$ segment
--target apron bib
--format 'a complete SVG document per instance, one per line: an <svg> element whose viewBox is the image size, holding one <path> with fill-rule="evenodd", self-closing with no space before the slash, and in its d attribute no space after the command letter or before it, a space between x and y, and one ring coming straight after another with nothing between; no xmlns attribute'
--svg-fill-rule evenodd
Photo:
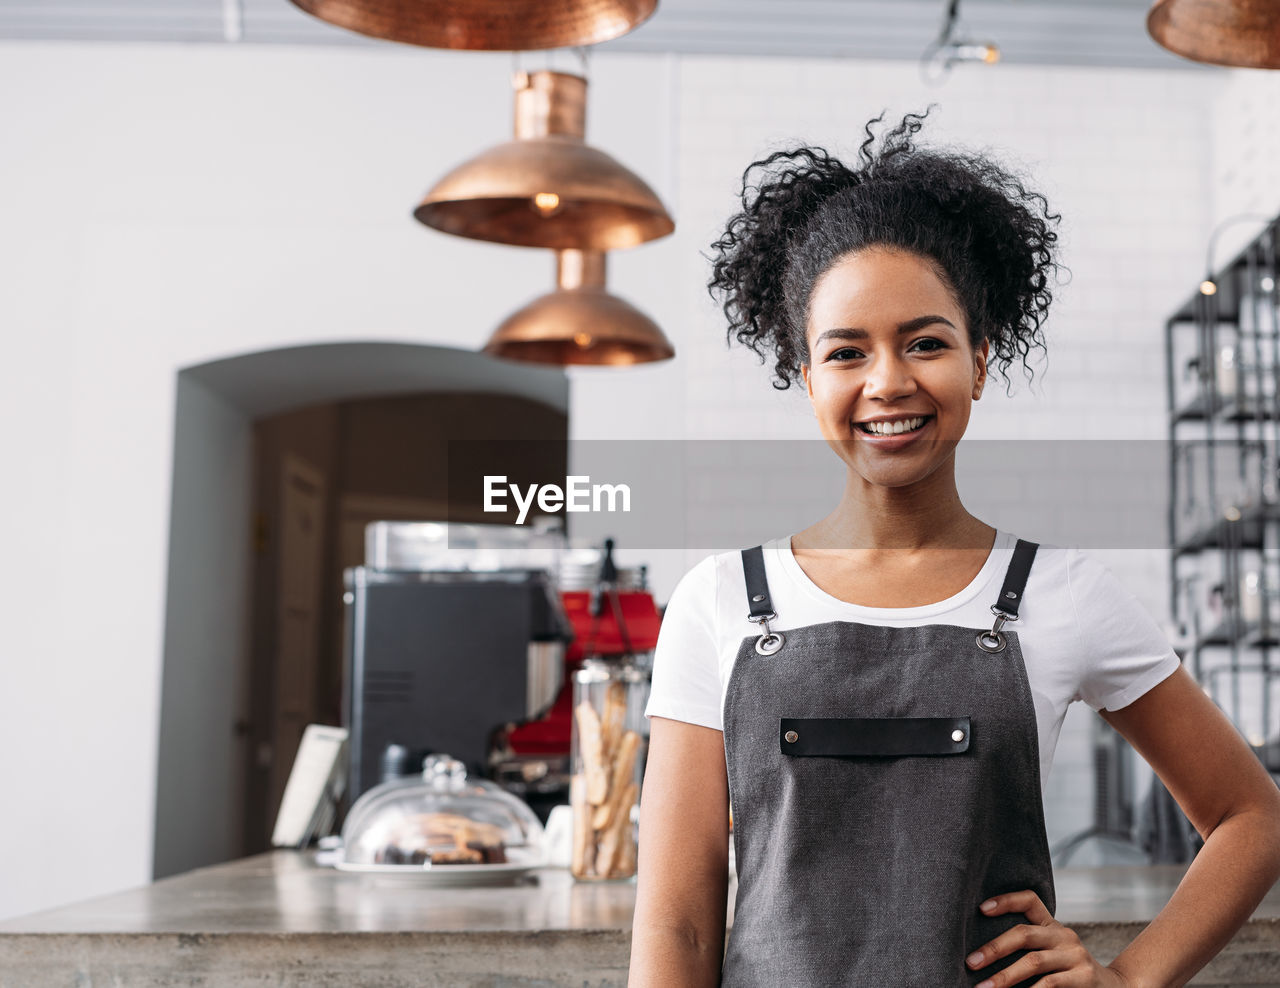
<svg viewBox="0 0 1280 988"><path fill-rule="evenodd" d="M743 638L727 687L723 724L738 885L720 984L726 988L839 985L887 985L896 988L968 988L1019 959L1023 949L973 972L964 957L1002 932L1028 920L1022 912L985 917L977 905L992 895L1031 888L1053 914L1057 906L1042 804L1036 716L1017 634L1000 627L1015 618L1037 545L1019 538L988 631L940 624L901 628L835 620L774 633L767 623L773 619L761 546L742 551L751 621L763 624L763 634Z"/></svg>

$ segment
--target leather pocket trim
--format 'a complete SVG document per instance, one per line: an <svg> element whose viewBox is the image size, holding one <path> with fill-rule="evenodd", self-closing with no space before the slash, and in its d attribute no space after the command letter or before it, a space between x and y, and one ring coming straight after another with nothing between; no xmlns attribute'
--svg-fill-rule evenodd
<svg viewBox="0 0 1280 988"><path fill-rule="evenodd" d="M885 756L958 754L968 750L970 739L970 718L966 716L951 717L829 718L781 718L779 740L782 753L795 756ZM957 742L952 735L959 730L963 735Z"/></svg>

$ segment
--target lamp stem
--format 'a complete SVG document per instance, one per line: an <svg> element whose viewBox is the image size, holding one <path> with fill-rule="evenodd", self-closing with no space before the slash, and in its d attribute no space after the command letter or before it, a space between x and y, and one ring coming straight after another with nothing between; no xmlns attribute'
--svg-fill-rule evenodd
<svg viewBox="0 0 1280 988"><path fill-rule="evenodd" d="M570 290L584 288L604 288L606 283L606 269L605 252L601 250L563 249L556 251L557 261L557 287L562 290Z"/></svg>
<svg viewBox="0 0 1280 988"><path fill-rule="evenodd" d="M583 139L585 135L585 121L587 80L582 76L548 70L539 70L533 72L519 71L513 74L513 84L516 90L514 132L517 139L536 138L556 135Z"/></svg>

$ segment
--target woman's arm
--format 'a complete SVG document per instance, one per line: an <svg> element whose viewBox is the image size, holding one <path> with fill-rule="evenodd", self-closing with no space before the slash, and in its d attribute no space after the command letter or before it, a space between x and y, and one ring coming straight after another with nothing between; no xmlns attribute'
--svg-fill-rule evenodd
<svg viewBox="0 0 1280 988"><path fill-rule="evenodd" d="M637 888L628 983L630 988L716 986L720 978L724 950L728 881L728 785L722 731L653 715L641 798L637 868Z"/></svg>
<svg viewBox="0 0 1280 988"><path fill-rule="evenodd" d="M1280 789L1217 705L1201 689L1183 666L1120 711L1100 711L1100 716L1116 729L1153 768L1205 841L1168 903L1134 941L1109 965L1131 985L1146 988L1182 986L1230 941L1280 876Z"/></svg>

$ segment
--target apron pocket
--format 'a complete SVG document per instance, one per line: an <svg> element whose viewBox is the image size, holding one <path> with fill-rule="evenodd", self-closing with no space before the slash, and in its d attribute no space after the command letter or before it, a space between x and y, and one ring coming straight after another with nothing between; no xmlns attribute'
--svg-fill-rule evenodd
<svg viewBox="0 0 1280 988"><path fill-rule="evenodd" d="M968 716L950 717L918 717L780 718L780 744L782 753L797 756L886 756L959 754L969 749L970 721Z"/></svg>

